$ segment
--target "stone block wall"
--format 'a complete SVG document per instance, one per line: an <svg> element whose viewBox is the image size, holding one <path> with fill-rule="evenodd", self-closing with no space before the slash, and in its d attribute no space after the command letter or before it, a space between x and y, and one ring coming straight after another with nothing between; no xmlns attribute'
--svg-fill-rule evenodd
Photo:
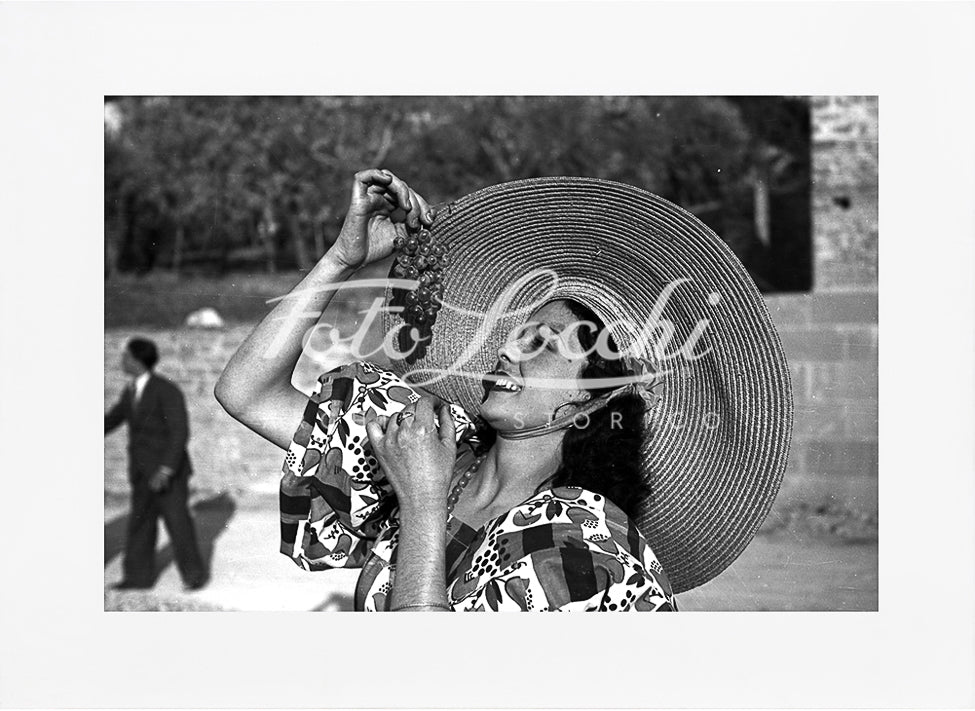
<svg viewBox="0 0 975 711"><path fill-rule="evenodd" d="M115 330L105 333L105 405L106 409L119 397L127 381L119 366L120 354L129 336L140 335L154 339L161 355L156 371L180 386L185 396L190 422L190 455L195 470L190 486L197 491L212 492L254 490L276 492L284 454L282 450L258 437L227 415L213 397L213 389L225 365L253 327L249 325L219 330L185 329L144 329L137 332ZM105 487L107 495L126 495L128 491L126 472L126 434L124 425L106 438L105 457ZM301 417L301 412L295 414L295 425Z"/></svg>
<svg viewBox="0 0 975 711"><path fill-rule="evenodd" d="M812 100L813 122L813 210L814 287L811 293L768 295L768 306L781 335L792 373L796 407L795 432L789 467L777 507L798 500L809 503L829 503L869 513L877 513L878 335L878 300L877 281L878 107L876 97L816 97Z"/></svg>

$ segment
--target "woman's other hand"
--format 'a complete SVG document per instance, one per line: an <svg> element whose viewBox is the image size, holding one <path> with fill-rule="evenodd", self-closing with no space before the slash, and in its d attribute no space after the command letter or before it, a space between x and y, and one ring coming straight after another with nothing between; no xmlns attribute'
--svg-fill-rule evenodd
<svg viewBox="0 0 975 711"><path fill-rule="evenodd" d="M454 423L447 403L441 406L439 412L439 426L434 417L434 398L424 397L384 422L374 414L367 415L366 430L379 463L393 487L402 508L425 513L445 513L447 496L456 456L456 447Z"/></svg>
<svg viewBox="0 0 975 711"><path fill-rule="evenodd" d="M346 218L337 240L327 253L337 264L350 269L356 269L389 256L392 252L395 238L431 225L434 215L428 203L402 180L388 170L368 169L356 174L353 181L352 195Z"/></svg>

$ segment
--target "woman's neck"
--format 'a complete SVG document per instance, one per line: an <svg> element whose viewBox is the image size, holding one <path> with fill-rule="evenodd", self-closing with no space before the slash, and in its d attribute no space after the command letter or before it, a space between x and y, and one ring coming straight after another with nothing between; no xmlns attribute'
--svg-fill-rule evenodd
<svg viewBox="0 0 975 711"><path fill-rule="evenodd" d="M561 461L561 444L564 432L557 431L544 436L521 440L509 440L498 437L481 464L479 474L471 484L472 494L481 501L512 497L521 500L528 496L557 471Z"/></svg>

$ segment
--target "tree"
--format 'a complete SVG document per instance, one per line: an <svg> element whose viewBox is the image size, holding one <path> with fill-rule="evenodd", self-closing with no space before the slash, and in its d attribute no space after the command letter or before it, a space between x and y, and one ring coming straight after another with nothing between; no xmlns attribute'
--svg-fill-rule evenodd
<svg viewBox="0 0 975 711"><path fill-rule="evenodd" d="M260 264L270 272L279 267L307 269L335 237L342 223L351 175L364 166L381 165L405 176L433 202L448 201L483 186L512 179L550 175L589 175L639 185L687 207L715 229L746 260L765 229L754 221L759 166L766 166L769 140L756 140L756 129L742 118L742 102L717 97L124 97L111 100L120 119L116 130L106 131L106 264L130 269L162 266L177 270L204 264L222 271L239 261Z"/></svg>

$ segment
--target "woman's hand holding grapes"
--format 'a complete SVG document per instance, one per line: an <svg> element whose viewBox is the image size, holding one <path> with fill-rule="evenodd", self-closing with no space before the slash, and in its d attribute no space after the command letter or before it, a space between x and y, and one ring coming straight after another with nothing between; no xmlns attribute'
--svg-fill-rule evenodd
<svg viewBox="0 0 975 711"><path fill-rule="evenodd" d="M326 254L341 267L353 270L389 256L393 251L396 238L407 239L409 234L431 225L435 215L426 200L390 171L378 169L369 169L356 173L353 183L352 196L346 218L336 242Z"/></svg>

